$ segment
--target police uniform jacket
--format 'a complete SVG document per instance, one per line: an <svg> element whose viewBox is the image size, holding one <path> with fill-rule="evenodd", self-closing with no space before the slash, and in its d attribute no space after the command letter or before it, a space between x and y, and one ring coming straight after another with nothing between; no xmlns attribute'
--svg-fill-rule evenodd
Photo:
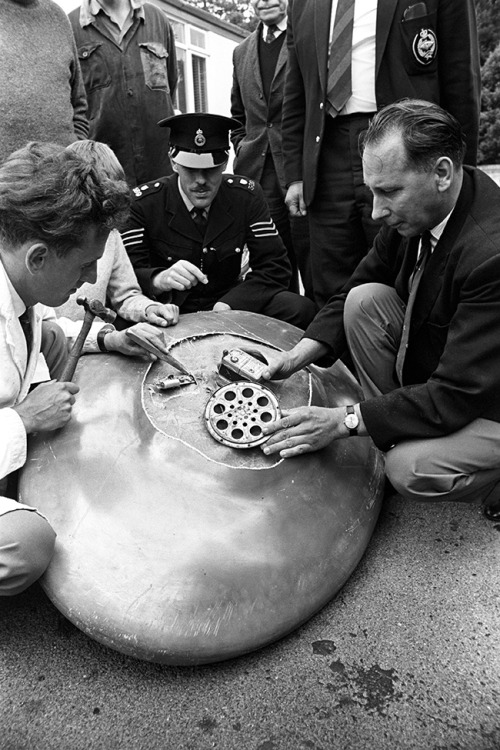
<svg viewBox="0 0 500 750"><path fill-rule="evenodd" d="M438 104L455 116L461 124L467 137L466 163L476 165L480 106L480 75L477 33L473 0L426 0L422 4L410 0L378 0L376 27L375 91L377 110L404 97L424 99ZM324 132L326 112L325 107L331 0L288 0L288 61L284 99L282 128L286 183L303 180L305 202L310 205L315 193L319 158Z"/></svg>
<svg viewBox="0 0 500 750"><path fill-rule="evenodd" d="M466 166L461 193L442 235L425 266L413 309L407 353L404 360L403 386L387 394L362 402L360 408L369 433L379 447L385 450L403 440L435 438L453 433L479 417L500 422L500 337L497 330L500 317L500 211L491 208L500 206L500 188L480 170ZM347 349L342 318L345 299L350 288L369 282L378 282L394 288L405 303L408 298L408 283L417 258L418 238L402 238L395 229L384 227L377 236L373 248L361 262L341 294L332 298L311 323L303 336L328 344L335 360Z"/></svg>
<svg viewBox="0 0 500 750"><path fill-rule="evenodd" d="M277 293L287 289L291 273L290 266L283 243L272 220L260 186L248 179L230 174L223 175L221 185L208 213L208 224L203 238L192 218L178 190L178 176L175 174L136 188L129 224L122 236L144 294L153 297L152 279L157 273L170 267L178 260L184 259L199 267L208 277L208 285L200 283L187 293L167 293L157 296L161 302L171 301L179 305L182 313L211 309L218 300L235 309L260 313ZM248 250L250 269L243 280L240 279L245 246Z"/></svg>

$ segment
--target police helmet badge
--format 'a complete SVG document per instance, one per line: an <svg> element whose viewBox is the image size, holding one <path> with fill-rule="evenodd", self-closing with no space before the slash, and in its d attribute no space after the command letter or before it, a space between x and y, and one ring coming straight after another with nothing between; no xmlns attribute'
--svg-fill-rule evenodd
<svg viewBox="0 0 500 750"><path fill-rule="evenodd" d="M195 145L200 148L204 146L206 142L206 139L201 128L199 128L196 132L196 134L194 140Z"/></svg>
<svg viewBox="0 0 500 750"><path fill-rule="evenodd" d="M425 66L430 64L436 57L437 53L437 39L436 35L432 29L422 28L414 38L412 47L414 56L418 63Z"/></svg>

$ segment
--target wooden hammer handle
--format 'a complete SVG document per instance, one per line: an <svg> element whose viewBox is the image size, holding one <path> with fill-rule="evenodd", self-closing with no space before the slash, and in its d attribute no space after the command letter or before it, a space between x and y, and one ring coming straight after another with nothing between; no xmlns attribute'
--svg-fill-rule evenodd
<svg viewBox="0 0 500 750"><path fill-rule="evenodd" d="M80 356L86 339L94 320L95 316L91 311L86 310L82 327L71 349L64 369L59 379L62 382L67 382L72 380Z"/></svg>

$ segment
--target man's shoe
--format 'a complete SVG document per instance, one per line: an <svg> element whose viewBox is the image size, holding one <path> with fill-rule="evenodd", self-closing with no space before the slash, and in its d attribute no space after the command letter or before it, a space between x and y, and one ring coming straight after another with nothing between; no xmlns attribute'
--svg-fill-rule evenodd
<svg viewBox="0 0 500 750"><path fill-rule="evenodd" d="M486 504L483 508L483 512L486 518L491 521L495 521L500 522L500 501L497 501L492 504Z"/></svg>

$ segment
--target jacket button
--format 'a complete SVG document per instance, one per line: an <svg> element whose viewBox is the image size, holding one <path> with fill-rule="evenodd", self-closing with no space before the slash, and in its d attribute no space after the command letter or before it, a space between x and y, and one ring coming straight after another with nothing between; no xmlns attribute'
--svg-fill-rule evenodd
<svg viewBox="0 0 500 750"><path fill-rule="evenodd" d="M324 106L323 102L321 102L320 105L320 110L323 110Z"/></svg>
<svg viewBox="0 0 500 750"><path fill-rule="evenodd" d="M132 97L134 92L132 91L134 90L129 89L127 92L128 96Z"/></svg>
<svg viewBox="0 0 500 750"><path fill-rule="evenodd" d="M88 51L84 51L82 54L82 56L83 58L87 58L89 55Z"/></svg>
<svg viewBox="0 0 500 750"><path fill-rule="evenodd" d="M271 123L267 123L267 127L270 128L274 127L273 126L273 124Z"/></svg>
<svg viewBox="0 0 500 750"><path fill-rule="evenodd" d="M315 139L316 141L317 144L320 140L320 136L319 135L317 136L316 137Z"/></svg>

